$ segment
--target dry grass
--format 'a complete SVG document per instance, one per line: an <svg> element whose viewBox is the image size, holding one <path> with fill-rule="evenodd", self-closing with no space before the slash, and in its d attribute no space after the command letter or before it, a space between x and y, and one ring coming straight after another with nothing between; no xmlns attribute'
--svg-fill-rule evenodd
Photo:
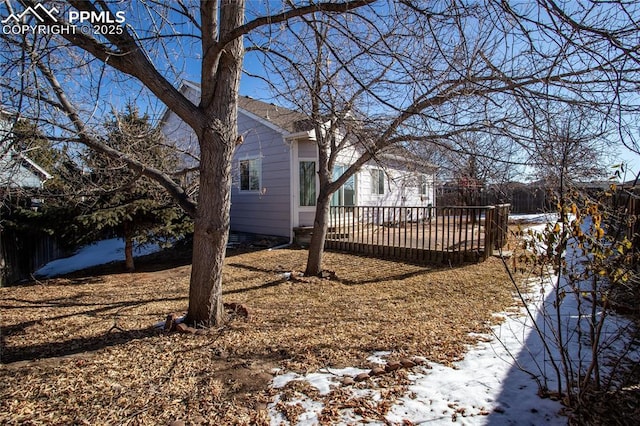
<svg viewBox="0 0 640 426"><path fill-rule="evenodd" d="M374 350L393 350L391 359L420 354L432 361L448 363L461 358L472 340L467 333L487 331L493 313L513 305L512 290L499 259L453 269L435 269L338 253L327 253L324 265L335 273L334 279L284 279L283 273L303 269L307 251L287 249L247 253L227 258L224 281L225 301L242 303L249 308L249 319L236 318L220 329L197 335L166 334L151 327L171 312L183 312L187 305L189 266L132 274L107 274L85 278L54 279L35 285L1 289L2 364L0 372L0 424L167 424L174 419L182 419L192 424L265 424L264 406L269 400L268 384L274 366L305 373L326 366L367 366L366 358Z"/></svg>

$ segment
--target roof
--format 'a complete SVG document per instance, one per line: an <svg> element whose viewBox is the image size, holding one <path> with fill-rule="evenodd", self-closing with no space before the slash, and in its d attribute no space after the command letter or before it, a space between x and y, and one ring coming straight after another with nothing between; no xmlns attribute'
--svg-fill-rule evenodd
<svg viewBox="0 0 640 426"><path fill-rule="evenodd" d="M239 108L264 120L290 133L295 133L305 130L309 130L313 127L307 115L297 111L246 96L238 96L238 103ZM200 91L200 84L192 81L184 81L185 84L194 88Z"/></svg>
<svg viewBox="0 0 640 426"><path fill-rule="evenodd" d="M0 108L0 186L5 187L21 187L25 188L29 187L38 188L47 180L53 178L50 174L32 160L25 155L14 150L6 140L7 136L11 135L11 124L8 119L12 115L4 109Z"/></svg>
<svg viewBox="0 0 640 426"><path fill-rule="evenodd" d="M291 133L298 132L304 130L308 130L312 128L311 124L308 118L305 114L270 103L265 102L246 96L239 96L238 103L240 108L270 122L283 129Z"/></svg>
<svg viewBox="0 0 640 426"><path fill-rule="evenodd" d="M419 155L401 146L391 146L379 155L380 160L384 163L391 162L401 163L415 168L419 171L431 173L439 169L439 166L431 163Z"/></svg>

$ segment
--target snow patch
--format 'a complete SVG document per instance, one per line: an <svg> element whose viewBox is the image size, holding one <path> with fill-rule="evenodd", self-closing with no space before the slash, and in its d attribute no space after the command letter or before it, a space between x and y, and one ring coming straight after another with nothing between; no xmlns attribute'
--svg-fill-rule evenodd
<svg viewBox="0 0 640 426"><path fill-rule="evenodd" d="M123 239L115 238L101 241L82 247L72 256L55 260L46 264L34 273L37 278L49 278L88 268L94 266L105 264L117 261L124 261L124 251L125 245ZM134 257L137 257L153 253L161 250L160 246L156 244L150 244L134 248Z"/></svg>

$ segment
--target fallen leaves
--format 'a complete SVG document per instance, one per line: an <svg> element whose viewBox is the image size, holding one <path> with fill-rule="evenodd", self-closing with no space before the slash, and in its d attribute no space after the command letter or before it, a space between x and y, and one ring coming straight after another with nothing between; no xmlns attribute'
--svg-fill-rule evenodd
<svg viewBox="0 0 640 426"><path fill-rule="evenodd" d="M401 394L407 368L417 363L414 355L449 365L462 357L468 345L478 339L468 333L483 333L495 319L490 315L512 304L511 289L498 260L451 269L436 269L337 253L326 253L325 263L333 272L326 277L286 279L282 272L303 270L307 251L286 249L242 254L228 258L224 273L224 296L232 318L225 327L200 334L165 333L162 328L169 312L184 312L187 306L189 266L138 274L112 274L93 278L48 280L41 285L1 288L2 363L0 374L0 423L156 424L179 420L189 424L203 423L268 424L263 406L271 401L268 389L272 368L277 367L302 373L325 367L358 366L372 370L366 359L373 351L390 350L386 373L349 386L357 387L376 382L383 399L374 403L342 393L340 385L324 398L322 417L329 425L338 407L351 406L367 418L380 419L396 393ZM284 408L287 418L294 419L299 410L294 399ZM294 389L298 396L311 395L313 389Z"/></svg>

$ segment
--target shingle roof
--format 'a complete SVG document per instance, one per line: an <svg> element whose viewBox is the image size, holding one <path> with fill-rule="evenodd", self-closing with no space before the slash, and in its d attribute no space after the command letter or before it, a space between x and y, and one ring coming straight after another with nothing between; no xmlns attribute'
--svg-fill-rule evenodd
<svg viewBox="0 0 640 426"><path fill-rule="evenodd" d="M286 108L258 100L245 96L239 96L238 100L238 104L240 108L274 124L279 127L291 133L312 129L309 120L305 114Z"/></svg>
<svg viewBox="0 0 640 426"><path fill-rule="evenodd" d="M302 113L270 103L262 101L246 96L239 96L238 101L238 107L291 133L294 133L305 130L310 130L312 127L308 116ZM188 84L199 89L201 84L189 80Z"/></svg>

